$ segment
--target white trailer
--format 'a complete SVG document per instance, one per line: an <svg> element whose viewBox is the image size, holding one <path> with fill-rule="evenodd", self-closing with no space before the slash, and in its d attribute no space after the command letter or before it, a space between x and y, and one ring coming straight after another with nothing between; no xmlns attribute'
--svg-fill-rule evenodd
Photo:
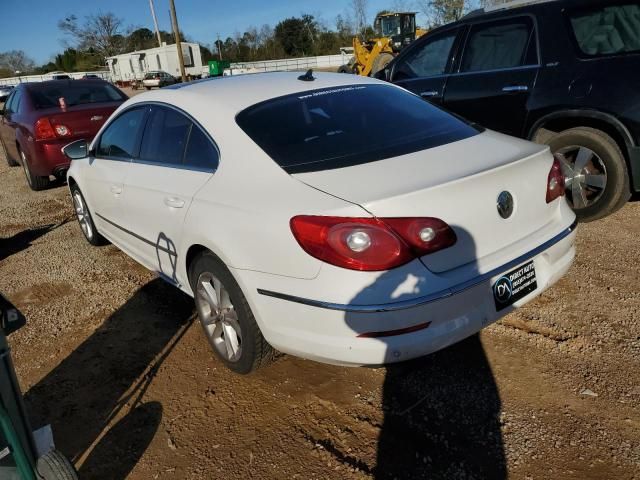
<svg viewBox="0 0 640 480"><path fill-rule="evenodd" d="M160 70L168 73L176 77L180 77L180 72L177 49L175 44L167 45L163 42L164 46L107 57L106 60L113 82L129 82L142 79L147 72ZM203 69L199 45L195 43L181 42L186 74L193 77L201 77Z"/></svg>

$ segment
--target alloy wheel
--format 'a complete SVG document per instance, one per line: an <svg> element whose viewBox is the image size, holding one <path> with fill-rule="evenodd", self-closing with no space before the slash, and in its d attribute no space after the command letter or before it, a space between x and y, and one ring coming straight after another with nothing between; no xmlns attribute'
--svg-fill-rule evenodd
<svg viewBox="0 0 640 480"><path fill-rule="evenodd" d="M201 322L209 341L221 357L230 362L235 362L239 360L242 354L242 334L237 314L228 291L219 279L209 272L203 272L198 279L195 296L196 304Z"/></svg>
<svg viewBox="0 0 640 480"><path fill-rule="evenodd" d="M607 183L607 172L604 163L598 154L585 146L568 146L556 151L561 163L564 176L567 198L572 208L577 209L585 208L594 204L601 198L605 191Z"/></svg>
<svg viewBox="0 0 640 480"><path fill-rule="evenodd" d="M83 198L79 191L75 191L72 196L73 200L74 207L76 212L77 218L82 230L87 239L91 240L93 236L93 231L88 211Z"/></svg>

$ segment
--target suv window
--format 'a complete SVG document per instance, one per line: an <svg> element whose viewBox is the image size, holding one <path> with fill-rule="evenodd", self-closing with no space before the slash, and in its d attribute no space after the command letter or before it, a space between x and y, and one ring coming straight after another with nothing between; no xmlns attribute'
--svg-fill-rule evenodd
<svg viewBox="0 0 640 480"><path fill-rule="evenodd" d="M109 125L102 134L99 143L96 155L99 157L109 157L123 159L129 159L134 157L136 144L142 123L145 117L145 108L136 108L127 111L122 114L112 122Z"/></svg>
<svg viewBox="0 0 640 480"><path fill-rule="evenodd" d="M176 165L182 164L185 148L192 123L188 118L176 110L169 108L157 106L152 106L150 117L145 128L139 156L140 160L150 161L161 164Z"/></svg>
<svg viewBox="0 0 640 480"><path fill-rule="evenodd" d="M433 76L445 73L452 47L454 43L458 29L445 33L427 41L421 48L416 48L411 52L402 60L394 73L394 80L398 80L408 78Z"/></svg>
<svg viewBox="0 0 640 480"><path fill-rule="evenodd" d="M527 64L527 52L533 29L531 18L523 17L508 20L475 25L471 28L463 55L460 70L464 72L471 72L511 68Z"/></svg>
<svg viewBox="0 0 640 480"><path fill-rule="evenodd" d="M237 115L236 122L248 136L288 173L311 172L352 166L412 153L468 138L477 134L479 130L423 100L419 97L395 86L380 84L371 85L357 84L303 92L272 99L247 108ZM383 124L385 129L385 135L372 135L372 131Z"/></svg>
<svg viewBox="0 0 640 480"><path fill-rule="evenodd" d="M594 9L574 11L569 14L571 26L579 48L585 54L591 56L607 55L640 51L640 2L630 2L617 5L605 6Z"/></svg>

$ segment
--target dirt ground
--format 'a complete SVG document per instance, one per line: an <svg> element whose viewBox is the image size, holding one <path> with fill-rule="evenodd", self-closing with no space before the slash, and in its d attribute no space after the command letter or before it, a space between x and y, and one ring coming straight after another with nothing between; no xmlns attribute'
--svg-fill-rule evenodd
<svg viewBox="0 0 640 480"><path fill-rule="evenodd" d="M334 367L285 356L271 366L247 378L229 373L213 356L193 316L192 301L133 262L113 246L94 248L86 243L74 218L67 189L63 185L39 193L29 191L21 168L10 168L0 157L0 289L28 316L28 325L10 337L19 376L34 428L51 422L58 448L74 461L82 478L109 479L363 479L458 478L567 479L640 479L640 321L640 202L631 203L612 217L578 228L578 259L568 275L539 299L466 341L423 359L394 367L374 369Z"/></svg>

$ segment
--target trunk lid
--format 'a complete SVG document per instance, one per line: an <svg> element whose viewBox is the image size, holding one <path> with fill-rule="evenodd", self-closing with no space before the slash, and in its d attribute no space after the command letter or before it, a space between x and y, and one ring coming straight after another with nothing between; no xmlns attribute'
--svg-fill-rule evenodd
<svg viewBox="0 0 640 480"><path fill-rule="evenodd" d="M68 140L85 138L84 139L91 140L113 112L120 106L122 102L109 102L107 103L79 105L68 107L65 112L59 108L52 108L38 111L42 117L47 117L54 128L58 125L64 125L70 129L72 133Z"/></svg>
<svg viewBox="0 0 640 480"><path fill-rule="evenodd" d="M556 211L555 204L546 204L546 184L553 159L547 147L489 131L461 141L399 157L346 168L292 175L297 179L317 189L359 205L377 217L437 217L448 223L455 231L458 238L455 246L423 257L422 262L433 272L444 272L471 262L481 263L481 259L494 254L538 231L553 221ZM511 194L514 206L512 215L504 220L497 211L497 199L504 190Z"/></svg>

